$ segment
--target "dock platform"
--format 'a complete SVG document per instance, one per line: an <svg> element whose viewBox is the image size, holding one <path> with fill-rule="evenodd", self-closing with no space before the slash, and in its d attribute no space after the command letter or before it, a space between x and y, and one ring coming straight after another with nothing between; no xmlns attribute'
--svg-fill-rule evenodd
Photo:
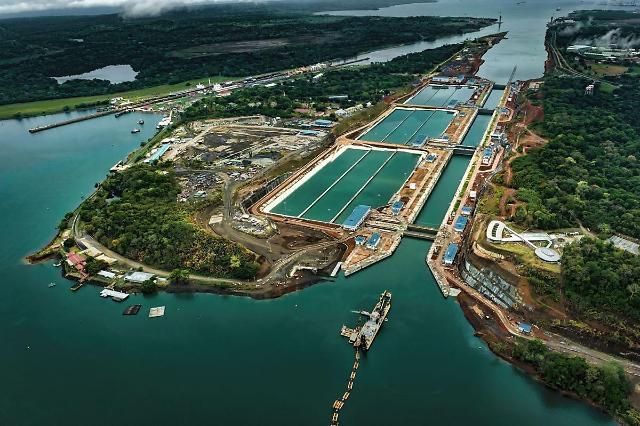
<svg viewBox="0 0 640 426"><path fill-rule="evenodd" d="M160 317L164 316L165 312L165 306L162 306L158 307L154 307L150 308L149 314L149 318L153 318Z"/></svg>
<svg viewBox="0 0 640 426"><path fill-rule="evenodd" d="M107 298L111 297L110 298L115 301L120 302L126 300L129 296L129 294L117 291L111 289L105 288L100 293L100 297Z"/></svg>

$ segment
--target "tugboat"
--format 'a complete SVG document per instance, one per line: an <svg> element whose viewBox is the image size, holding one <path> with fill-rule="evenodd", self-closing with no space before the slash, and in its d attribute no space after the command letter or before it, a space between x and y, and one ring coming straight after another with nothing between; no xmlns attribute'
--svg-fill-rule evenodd
<svg viewBox="0 0 640 426"><path fill-rule="evenodd" d="M349 329L344 325L341 330L341 335L348 338L350 343L355 347L365 351L369 349L378 333L383 323L387 320L387 316L391 306L391 293L385 290L380 296L378 301L371 313L364 311L354 311L354 313L358 313L369 318L364 325L356 327L355 329Z"/></svg>
<svg viewBox="0 0 640 426"><path fill-rule="evenodd" d="M56 283L52 282L47 286L50 288L55 287L56 285Z"/></svg>
<svg viewBox="0 0 640 426"><path fill-rule="evenodd" d="M136 129L138 128L131 130L132 135L133 134L141 132L140 131L140 129Z"/></svg>

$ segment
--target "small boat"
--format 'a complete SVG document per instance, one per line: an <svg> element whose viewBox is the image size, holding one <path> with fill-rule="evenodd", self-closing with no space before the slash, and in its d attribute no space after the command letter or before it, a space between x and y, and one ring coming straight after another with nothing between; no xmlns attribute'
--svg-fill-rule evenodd
<svg viewBox="0 0 640 426"><path fill-rule="evenodd" d="M52 282L47 286L50 288L55 287L56 285L56 283Z"/></svg>
<svg viewBox="0 0 640 426"><path fill-rule="evenodd" d="M132 135L133 134L141 132L140 131L140 129L136 129L138 128L131 130Z"/></svg>
<svg viewBox="0 0 640 426"><path fill-rule="evenodd" d="M55 267L60 267L62 263L63 262L59 261L55 263L52 265Z"/></svg>
<svg viewBox="0 0 640 426"><path fill-rule="evenodd" d="M139 125L143 125L144 124L144 120L139 120L138 123Z"/></svg>

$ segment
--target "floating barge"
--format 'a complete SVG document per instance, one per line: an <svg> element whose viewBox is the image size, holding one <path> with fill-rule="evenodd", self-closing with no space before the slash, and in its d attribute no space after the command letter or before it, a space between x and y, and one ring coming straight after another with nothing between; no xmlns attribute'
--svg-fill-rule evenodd
<svg viewBox="0 0 640 426"><path fill-rule="evenodd" d="M378 333L383 323L387 320L387 316L391 306L391 293L385 290L380 296L379 300L375 306L371 313L364 311L356 312L369 318L364 325L352 329L343 325L340 334L349 339L349 343L355 347L365 350L369 349Z"/></svg>
<svg viewBox="0 0 640 426"><path fill-rule="evenodd" d="M128 307L124 310L123 315L137 315L140 310L142 305L140 304L135 304Z"/></svg>

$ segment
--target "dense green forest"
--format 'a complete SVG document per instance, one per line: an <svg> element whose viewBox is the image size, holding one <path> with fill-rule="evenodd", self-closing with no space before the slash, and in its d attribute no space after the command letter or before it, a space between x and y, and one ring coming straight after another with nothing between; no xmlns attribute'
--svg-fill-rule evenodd
<svg viewBox="0 0 640 426"><path fill-rule="evenodd" d="M102 244L130 259L167 270L185 269L218 277L253 278L259 269L254 255L238 245L209 234L190 223L188 207L177 203L176 198L180 188L172 171L160 169L145 165L137 165L123 172L110 175L100 186L95 196L83 203L80 208L80 216L87 232Z"/></svg>
<svg viewBox="0 0 640 426"><path fill-rule="evenodd" d="M325 72L319 80L309 77L283 82L273 87L257 87L234 91L231 95L224 97L208 97L195 103L183 113L183 118L190 120L207 117L225 117L259 114L270 116L290 117L296 107L312 105L317 109L322 109L325 104L338 102L342 107L352 106L358 103L376 102L395 90L409 85L419 78L415 75L427 72L462 48L462 43L402 56L388 62L369 66L338 69ZM347 95L348 99L336 101L329 99L335 95Z"/></svg>
<svg viewBox="0 0 640 426"><path fill-rule="evenodd" d="M562 290L566 301L570 303L575 310L593 319L609 322L613 319L606 316L611 316L619 320L631 320L635 322L640 321L640 257L636 255L617 249L611 244L598 240L586 238L565 248L563 255L562 276Z"/></svg>
<svg viewBox="0 0 640 426"><path fill-rule="evenodd" d="M340 58L346 58L365 51L391 45L426 40L476 30L491 23L491 20L467 18L411 17L406 18L314 16L300 11L286 12L281 8L272 10L262 5L227 6L206 7L195 11L177 11L153 18L127 19L117 15L51 17L3 20L0 24L0 104L66 97L102 94L182 81L209 76L243 76L284 69ZM107 65L129 64L139 73L135 81L111 85L105 80L73 80L60 85L50 77L81 74Z"/></svg>
<svg viewBox="0 0 640 426"><path fill-rule="evenodd" d="M624 371L619 365L610 363L600 366L589 365L584 358L566 355L561 353L550 351L540 340L528 340L519 338L511 349L511 355L516 359L532 365L545 383L552 387L573 393L583 398L590 400L611 414L618 416L631 425L640 425L640 413L631 407L628 399L633 388Z"/></svg>
<svg viewBox="0 0 640 426"><path fill-rule="evenodd" d="M540 227L545 229L574 225L579 222L597 231L605 233L616 231L640 238L640 121L637 114L640 109L640 80L635 78L612 93L597 88L592 96L584 95L584 88L590 82L581 79L547 76L539 94L544 110L544 119L535 129L550 141L545 146L513 161L513 186L518 189L518 197L529 204L518 207L514 220L526 226Z"/></svg>

